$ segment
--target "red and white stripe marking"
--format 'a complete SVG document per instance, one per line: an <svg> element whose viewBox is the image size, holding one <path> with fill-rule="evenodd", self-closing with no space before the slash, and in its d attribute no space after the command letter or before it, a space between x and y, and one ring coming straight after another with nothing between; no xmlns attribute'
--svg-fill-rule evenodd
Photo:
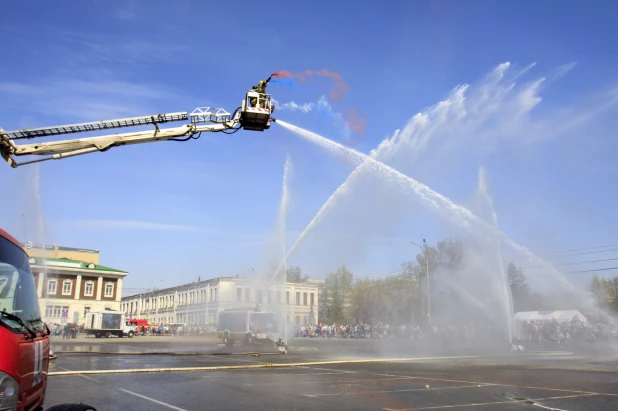
<svg viewBox="0 0 618 411"><path fill-rule="evenodd" d="M254 111L268 113L269 111L268 109L264 108L249 107L248 106L247 111Z"/></svg>

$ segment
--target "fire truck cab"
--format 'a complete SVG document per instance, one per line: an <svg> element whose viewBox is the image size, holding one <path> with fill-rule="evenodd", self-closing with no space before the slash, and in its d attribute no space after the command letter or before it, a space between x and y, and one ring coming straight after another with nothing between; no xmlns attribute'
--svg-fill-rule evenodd
<svg viewBox="0 0 618 411"><path fill-rule="evenodd" d="M21 411L42 410L47 385L50 351L50 330L41 320L37 291L33 275L30 268L28 256L18 241L0 228L0 411L13 410ZM69 409L68 407L76 404L61 404L50 409ZM94 410L94 408L82 404L80 409Z"/></svg>
<svg viewBox="0 0 618 411"><path fill-rule="evenodd" d="M49 363L49 330L41 320L35 282L29 265L28 256L16 240L0 228L0 344L2 348L0 358L0 410L33 410L42 406L46 388L46 380Z"/></svg>

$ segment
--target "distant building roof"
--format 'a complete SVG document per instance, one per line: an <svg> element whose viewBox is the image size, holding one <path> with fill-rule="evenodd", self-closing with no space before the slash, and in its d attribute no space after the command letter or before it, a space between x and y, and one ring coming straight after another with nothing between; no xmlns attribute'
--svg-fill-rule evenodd
<svg viewBox="0 0 618 411"><path fill-rule="evenodd" d="M52 267L56 268L72 268L85 270L102 271L117 273L128 273L125 271L101 265L78 260L76 260L65 258L53 258L31 257L29 261L31 265Z"/></svg>
<svg viewBox="0 0 618 411"><path fill-rule="evenodd" d="M27 241L21 245L26 249L34 249L54 251L54 250L63 251L77 252L86 253L94 253L98 254L99 250L80 248L69 247L63 246L59 246L39 244L35 244L29 241Z"/></svg>
<svg viewBox="0 0 618 411"><path fill-rule="evenodd" d="M224 280L232 280L242 282L248 282L252 284L271 284L271 282L266 280L252 279L244 277L232 276L222 276L209 279L202 280L159 289L154 289L151 291L146 291L122 297L123 299L130 299L141 295L148 294L156 295L159 294L168 294L178 290L183 291L192 288L198 288L208 283L215 283ZM300 283L286 282L286 285L301 286L319 286L317 282L310 283L314 280L310 280L306 283Z"/></svg>

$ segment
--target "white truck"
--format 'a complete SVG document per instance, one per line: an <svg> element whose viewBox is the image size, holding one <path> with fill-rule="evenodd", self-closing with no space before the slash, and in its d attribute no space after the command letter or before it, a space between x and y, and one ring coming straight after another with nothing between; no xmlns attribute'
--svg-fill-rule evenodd
<svg viewBox="0 0 618 411"><path fill-rule="evenodd" d="M115 311L103 311L101 312L93 312L87 313L85 326L84 328L87 335L93 335L97 338L105 337L110 338L115 335L120 338L124 336L131 338L135 335L134 326L128 323L123 312Z"/></svg>

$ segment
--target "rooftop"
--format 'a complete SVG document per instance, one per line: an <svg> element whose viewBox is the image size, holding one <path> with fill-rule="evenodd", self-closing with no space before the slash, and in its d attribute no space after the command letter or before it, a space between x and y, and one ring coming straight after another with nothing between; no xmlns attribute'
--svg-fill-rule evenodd
<svg viewBox="0 0 618 411"><path fill-rule="evenodd" d="M137 297L143 295L151 295L170 294L176 291L187 291L190 289L197 289L209 283L216 283L222 281L231 280L243 282L249 282L256 285L260 284L273 285L271 281L234 276L222 276L219 277L191 282L163 288L158 288L129 295L123 296L123 299L128 299ZM321 280L309 280L306 282L300 283L286 282L286 285L303 286L319 286Z"/></svg>
<svg viewBox="0 0 618 411"><path fill-rule="evenodd" d="M97 264L91 263L83 261L65 258L50 258L32 257L29 259L31 266L43 266L63 268L71 268L96 271L100 271L116 273L122 273L126 274L128 272Z"/></svg>
<svg viewBox="0 0 618 411"><path fill-rule="evenodd" d="M99 250L80 248L69 247L63 246L47 245L43 244L35 244L29 241L27 241L21 245L26 249L33 249L53 251L55 250L60 251L76 252L87 253L94 253L98 254Z"/></svg>

